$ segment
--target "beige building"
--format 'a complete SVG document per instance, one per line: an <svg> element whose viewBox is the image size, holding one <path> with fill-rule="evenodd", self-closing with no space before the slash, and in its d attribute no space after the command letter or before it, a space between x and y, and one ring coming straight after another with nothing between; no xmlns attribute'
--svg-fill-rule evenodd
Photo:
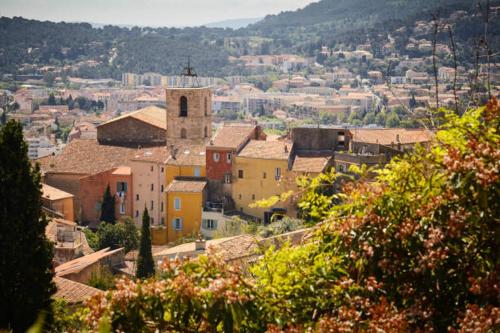
<svg viewBox="0 0 500 333"><path fill-rule="evenodd" d="M138 225L142 225L142 217L145 206L147 207L149 215L151 219L150 225L164 225L164 221L166 208L164 191L166 184L166 167L165 162L168 157L168 152L166 147L154 147L152 148L146 148L138 150L136 155L131 159L130 164L132 170L133 180L133 190L134 220Z"/></svg>

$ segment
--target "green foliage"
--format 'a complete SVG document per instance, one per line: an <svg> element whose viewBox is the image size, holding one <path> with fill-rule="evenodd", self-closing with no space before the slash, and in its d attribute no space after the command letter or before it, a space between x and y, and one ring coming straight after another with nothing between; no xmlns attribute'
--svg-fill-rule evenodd
<svg viewBox="0 0 500 333"><path fill-rule="evenodd" d="M282 234L300 229L304 227L302 220L298 219L293 219L287 216L283 216L280 220L274 221L268 225L260 226L256 229L256 233L260 236L265 238ZM273 215L273 218L276 218L276 215Z"/></svg>
<svg viewBox="0 0 500 333"><path fill-rule="evenodd" d="M95 235L97 236L98 242L98 248L101 249L109 247L114 248L124 247L126 252L137 249L138 245L138 232L134 222L131 218L127 217L114 224L106 223L104 222L100 224Z"/></svg>
<svg viewBox="0 0 500 333"><path fill-rule="evenodd" d="M110 270L106 267L102 266L97 272L93 271L89 280L87 284L90 286L103 290L108 290L114 287L114 276Z"/></svg>
<svg viewBox="0 0 500 333"><path fill-rule="evenodd" d="M115 223L116 219L115 218L115 199L112 195L111 193L109 184L108 184L104 193L102 202L101 207L101 215L100 220L106 222L111 223Z"/></svg>
<svg viewBox="0 0 500 333"><path fill-rule="evenodd" d="M41 210L41 198L40 171L38 166L33 166L27 156L27 145L23 139L22 125L12 120L0 128L0 248L1 257L0 282L0 299L3 305L0 314L0 329L10 328L19 332L24 331L34 322L41 311L49 311L51 302L51 296L55 291L55 287L52 281L53 274L52 270L53 244L45 237L45 228L47 224L47 220Z"/></svg>
<svg viewBox="0 0 500 333"><path fill-rule="evenodd" d="M99 236L89 228L84 228L83 231L90 247L95 251L99 250Z"/></svg>
<svg viewBox="0 0 500 333"><path fill-rule="evenodd" d="M136 277L141 279L148 278L154 275L155 271L155 267L154 260L152 254L151 242L150 227L150 219L147 208L144 209L142 220L141 237L140 241L139 252L137 260L137 266Z"/></svg>

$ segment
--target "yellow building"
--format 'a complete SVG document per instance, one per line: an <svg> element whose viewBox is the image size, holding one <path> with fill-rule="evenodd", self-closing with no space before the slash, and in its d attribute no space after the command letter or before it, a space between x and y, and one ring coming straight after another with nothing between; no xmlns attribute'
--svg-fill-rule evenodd
<svg viewBox="0 0 500 333"><path fill-rule="evenodd" d="M175 179L168 185L166 190L167 204L167 221L166 230L168 242L172 242L182 237L199 233L202 219L202 213L205 194L206 181L196 180L189 180Z"/></svg>
<svg viewBox="0 0 500 333"><path fill-rule="evenodd" d="M235 202L236 209L245 214L253 216L262 220L267 224L270 220L271 216L275 213L294 215L294 208L289 202L278 202L275 206L267 208L259 207L250 207L249 205L257 200L266 199L272 196L280 195L295 185L290 183L291 156L292 146L291 142L277 141L263 141L251 140L236 157L233 167L233 198Z"/></svg>
<svg viewBox="0 0 500 333"><path fill-rule="evenodd" d="M46 184L42 184L42 204L49 216L59 217L69 221L74 221L74 196L71 194Z"/></svg>

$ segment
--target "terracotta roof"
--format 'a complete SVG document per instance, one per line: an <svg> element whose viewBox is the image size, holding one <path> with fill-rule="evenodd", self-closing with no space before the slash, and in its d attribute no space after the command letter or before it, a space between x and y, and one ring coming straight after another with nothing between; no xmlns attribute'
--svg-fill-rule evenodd
<svg viewBox="0 0 500 333"><path fill-rule="evenodd" d="M397 137L399 134L399 142L402 144L407 144L428 142L432 139L434 135L431 131L424 129L411 129L394 128L390 129L354 129L350 130L352 137L352 141L357 142L361 142L385 145L391 145L391 143L397 144Z"/></svg>
<svg viewBox="0 0 500 333"><path fill-rule="evenodd" d="M137 161L145 161L162 163L166 161L169 156L169 151L167 147L163 146L159 147L144 148L137 150L135 155L133 156L132 160Z"/></svg>
<svg viewBox="0 0 500 333"><path fill-rule="evenodd" d="M120 166L127 165L129 160L133 157L137 150L134 148L105 145L101 145L95 140L84 140L76 139L66 145L61 154L53 156L47 156L34 161L40 163L42 171L46 173L68 173L83 174L87 175L105 171Z"/></svg>
<svg viewBox="0 0 500 333"><path fill-rule="evenodd" d="M269 141L251 140L243 149L238 155L238 157L245 157L263 159L267 159L286 160L289 158L292 147L292 143L285 141Z"/></svg>
<svg viewBox="0 0 500 333"><path fill-rule="evenodd" d="M166 110L155 106L149 106L135 111L112 119L97 126L98 127L127 118L133 118L166 130L167 126L166 121Z"/></svg>
<svg viewBox="0 0 500 333"><path fill-rule="evenodd" d="M298 154L295 158L292 168L292 171L299 172L306 172L319 173L324 171L328 164L331 159L333 158L331 154L326 154L322 155L318 154Z"/></svg>
<svg viewBox="0 0 500 333"><path fill-rule="evenodd" d="M57 200L75 197L71 194L46 184L42 184L42 198L50 200Z"/></svg>
<svg viewBox="0 0 500 333"><path fill-rule="evenodd" d="M71 304L84 302L88 298L95 295L103 292L103 291L87 285L74 281L64 278L55 276L54 279L57 288L57 292L55 294L53 298L62 299Z"/></svg>
<svg viewBox="0 0 500 333"><path fill-rule="evenodd" d="M238 150L241 146L245 144L255 130L256 126L255 125L237 124L239 125L225 125L218 129L218 130L210 144L209 147L226 148Z"/></svg>
<svg viewBox="0 0 500 333"><path fill-rule="evenodd" d="M122 166L117 168L111 173L114 175L131 175L132 173L131 168L126 166Z"/></svg>
<svg viewBox="0 0 500 333"><path fill-rule="evenodd" d="M74 273L78 273L87 267L97 262L102 259L120 251L123 251L123 248L116 249L111 251L110 248L106 248L99 251L93 253L70 261L62 264L56 267L55 270L56 276L63 276Z"/></svg>
<svg viewBox="0 0 500 333"><path fill-rule="evenodd" d="M166 190L168 192L202 192L204 189L206 185L206 181L177 180L173 180L168 186Z"/></svg>
<svg viewBox="0 0 500 333"><path fill-rule="evenodd" d="M198 166L206 166L206 141L192 142L186 142L178 141L173 143L168 147L169 155L166 161L167 165ZM172 155L174 148L177 152L174 159Z"/></svg>

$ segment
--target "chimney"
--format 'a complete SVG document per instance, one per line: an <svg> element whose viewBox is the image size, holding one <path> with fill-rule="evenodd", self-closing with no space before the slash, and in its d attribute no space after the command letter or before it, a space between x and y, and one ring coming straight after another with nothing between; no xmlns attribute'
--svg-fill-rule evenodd
<svg viewBox="0 0 500 333"><path fill-rule="evenodd" d="M205 251L206 249L206 240L202 238L201 234L200 234L198 239L195 240L195 251Z"/></svg>

